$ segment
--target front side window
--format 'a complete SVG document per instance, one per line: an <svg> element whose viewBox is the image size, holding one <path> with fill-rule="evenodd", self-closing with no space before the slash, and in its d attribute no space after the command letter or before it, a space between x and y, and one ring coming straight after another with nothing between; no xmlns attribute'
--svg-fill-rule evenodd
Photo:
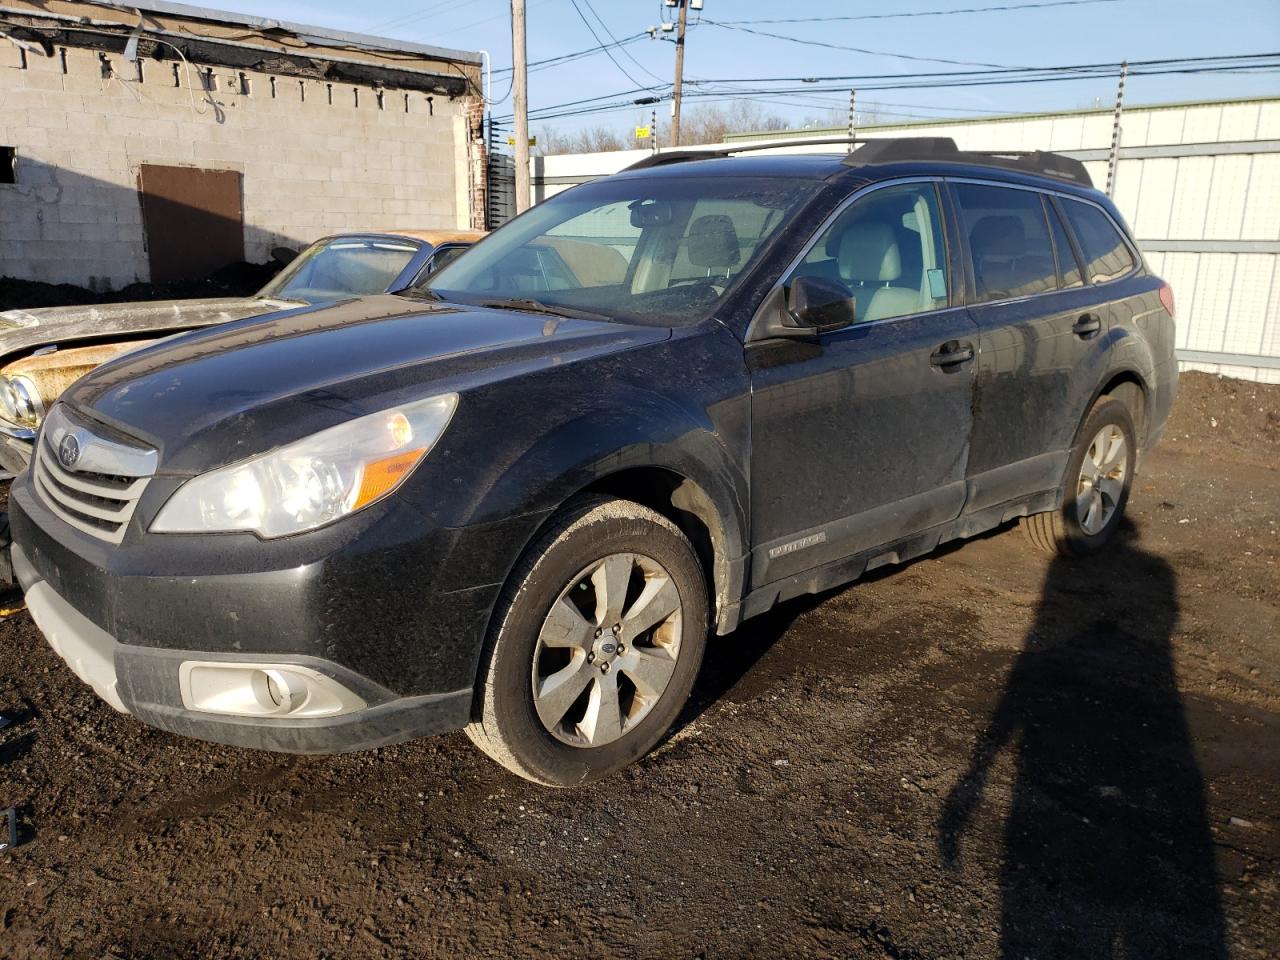
<svg viewBox="0 0 1280 960"><path fill-rule="evenodd" d="M1136 265L1133 255L1109 217L1094 205L1064 198L1062 205L1079 243L1087 266L1091 284L1096 284L1118 279L1133 270Z"/></svg>
<svg viewBox="0 0 1280 960"><path fill-rule="evenodd" d="M911 183L877 189L855 201L825 230L787 282L806 275L845 284L855 305L855 322L860 323L915 314L948 306L949 281L944 237L936 188L933 183Z"/></svg>
<svg viewBox="0 0 1280 960"><path fill-rule="evenodd" d="M259 293L259 297L319 303L385 292L418 252L421 246L415 241L378 237L340 237L320 241L305 250Z"/></svg>
<svg viewBox="0 0 1280 960"><path fill-rule="evenodd" d="M1037 192L987 185L959 183L955 188L969 245L978 302L1024 297L1056 289L1058 284L1054 253L1041 195Z"/></svg>
<svg viewBox="0 0 1280 960"><path fill-rule="evenodd" d="M684 325L709 317L748 270L755 256L822 184L808 179L683 176L653 176L601 180L548 199L505 226L468 255L447 266L414 289L423 295L457 302L544 309L666 325Z"/></svg>

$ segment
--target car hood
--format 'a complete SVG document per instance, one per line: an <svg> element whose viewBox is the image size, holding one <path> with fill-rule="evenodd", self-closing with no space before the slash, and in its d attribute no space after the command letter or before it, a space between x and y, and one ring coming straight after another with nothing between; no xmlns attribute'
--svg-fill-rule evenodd
<svg viewBox="0 0 1280 960"><path fill-rule="evenodd" d="M251 297L247 298L218 298L122 303L0 311L0 359L23 354L37 348L79 341L119 337L124 340L135 335L186 330L245 318L297 306L298 302Z"/></svg>
<svg viewBox="0 0 1280 960"><path fill-rule="evenodd" d="M103 365L72 386L62 399L74 410L155 446L160 452L161 473L198 473L251 456L346 420L438 392L463 392L522 373L670 337L670 329L550 316L523 311L431 303L384 295L225 325L173 338Z"/></svg>

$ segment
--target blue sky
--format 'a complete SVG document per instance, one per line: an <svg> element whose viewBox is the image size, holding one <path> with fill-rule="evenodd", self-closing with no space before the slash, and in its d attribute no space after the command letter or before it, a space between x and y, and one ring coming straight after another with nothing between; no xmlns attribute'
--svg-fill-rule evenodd
<svg viewBox="0 0 1280 960"><path fill-rule="evenodd" d="M973 68L817 47L780 39L778 35L892 54L1019 67L1272 52L1280 52L1280 1L1270 0L1093 0L1074 5L1009 11L825 23L743 24L770 37L703 23L689 32L685 77L708 80L893 73ZM460 49L490 51L495 70L511 65L508 0L385 0L356 5L346 0L208 0L205 5ZM859 106L875 106L886 119L975 115L1111 104L1115 95L1114 79L1092 78L1067 82L960 89L881 91L859 94ZM670 81L675 45L645 38L613 52L622 69L602 54L530 74L530 104L533 109ZM763 0L705 0L704 18L725 21L899 13L1034 3L1046 0L884 0L880 3L822 0L787 4ZM1280 94L1280 73L1132 77L1125 93L1129 104ZM597 45L571 0L528 0L529 59L535 62ZM588 19L595 10L614 37L623 39L660 22L665 12L658 0L575 0ZM760 106L795 120L845 108L846 93L792 94ZM550 122L561 131L600 125L626 130L643 112L632 109ZM494 94L502 96L509 88L509 72L494 78ZM495 114L510 114L510 99L494 108ZM591 21L601 39L608 39L599 21Z"/></svg>

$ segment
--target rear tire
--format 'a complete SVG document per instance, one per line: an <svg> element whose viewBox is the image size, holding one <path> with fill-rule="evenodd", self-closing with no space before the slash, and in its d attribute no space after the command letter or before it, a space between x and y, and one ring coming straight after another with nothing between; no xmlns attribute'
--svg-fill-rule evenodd
<svg viewBox="0 0 1280 960"><path fill-rule="evenodd" d="M474 718L465 733L483 752L514 773L546 786L565 787L591 783L647 754L671 726L686 703L702 660L708 626L708 596L700 563L687 537L667 518L634 502L591 496L572 502L523 555L500 598L483 657Z"/></svg>
<svg viewBox="0 0 1280 960"><path fill-rule="evenodd" d="M1022 527L1028 539L1041 550L1058 555L1083 555L1100 549L1109 539L1121 521L1130 491L1136 465L1136 435L1131 411L1122 401L1105 395L1095 403L1081 426L1076 444L1069 458L1063 483L1064 499L1059 509L1022 518Z"/></svg>

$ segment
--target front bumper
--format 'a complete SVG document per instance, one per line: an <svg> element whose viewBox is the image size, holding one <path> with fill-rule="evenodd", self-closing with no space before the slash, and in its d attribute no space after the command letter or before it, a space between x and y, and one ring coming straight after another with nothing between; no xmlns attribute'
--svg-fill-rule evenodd
<svg viewBox="0 0 1280 960"><path fill-rule="evenodd" d="M77 676L117 711L134 714L141 722L176 734L238 746L293 753L324 754L372 748L461 728L469 719L472 691L467 689L445 693L402 697L332 662L301 655L246 656L191 650L145 648L121 643L79 613L38 574L19 546L12 548L15 573L25 589L28 610L50 644ZM271 664L287 663L319 672L360 697L367 706L357 711L326 718L281 718L235 717L190 709L183 703L178 681L181 663L220 661Z"/></svg>
<svg viewBox="0 0 1280 960"><path fill-rule="evenodd" d="M460 728L468 722L478 661L498 590L537 516L459 529L440 527L394 496L344 521L300 537L264 542L250 536L165 536L145 534L138 516L123 543L109 544L79 532L47 510L27 474L17 477L9 494L15 574L28 593L28 608L56 651L108 702L149 724L176 733L230 744L292 752L327 753L361 749ZM326 676L356 694L365 708L325 718L239 717L193 709L179 678L184 662L293 665Z"/></svg>

